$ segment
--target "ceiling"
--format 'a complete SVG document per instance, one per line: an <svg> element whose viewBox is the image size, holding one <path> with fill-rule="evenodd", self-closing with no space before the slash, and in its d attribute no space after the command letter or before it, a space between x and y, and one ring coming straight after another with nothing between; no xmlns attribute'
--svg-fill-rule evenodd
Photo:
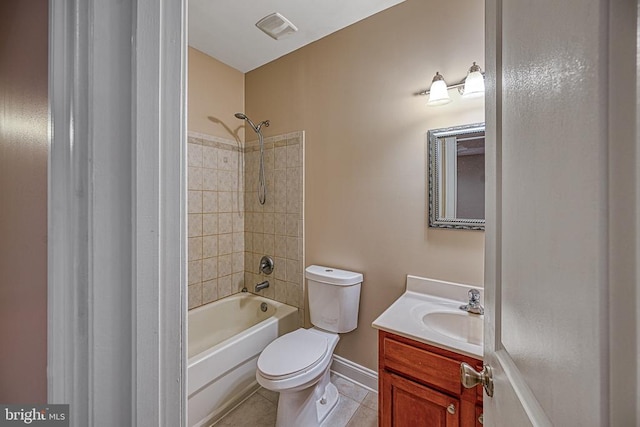
<svg viewBox="0 0 640 427"><path fill-rule="evenodd" d="M188 35L189 45L213 57L242 72L248 72L299 48L383 10L400 3L405 0L219 0L189 0ZM278 40L273 39L254 26L260 19L274 12L278 12L286 17L297 27L299 31Z"/></svg>

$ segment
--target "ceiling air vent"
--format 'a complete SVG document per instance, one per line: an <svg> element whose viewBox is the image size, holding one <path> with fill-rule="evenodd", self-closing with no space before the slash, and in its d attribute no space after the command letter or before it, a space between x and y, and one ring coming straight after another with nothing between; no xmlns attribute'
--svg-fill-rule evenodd
<svg viewBox="0 0 640 427"><path fill-rule="evenodd" d="M279 13L273 13L258 21L255 25L265 33L274 39L277 40L287 35L298 31L298 28L294 25L286 18Z"/></svg>

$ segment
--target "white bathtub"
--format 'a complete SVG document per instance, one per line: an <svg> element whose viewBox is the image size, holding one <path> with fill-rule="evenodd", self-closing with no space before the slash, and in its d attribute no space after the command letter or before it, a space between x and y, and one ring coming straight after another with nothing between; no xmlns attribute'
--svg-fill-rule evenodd
<svg viewBox="0 0 640 427"><path fill-rule="evenodd" d="M188 405L188 426L209 426L258 387L255 376L258 356L267 345L279 336L298 328L298 310L294 307L247 293L239 293L192 310L188 314L188 367L187 371ZM267 304L267 311L263 312L260 307L263 302Z"/></svg>

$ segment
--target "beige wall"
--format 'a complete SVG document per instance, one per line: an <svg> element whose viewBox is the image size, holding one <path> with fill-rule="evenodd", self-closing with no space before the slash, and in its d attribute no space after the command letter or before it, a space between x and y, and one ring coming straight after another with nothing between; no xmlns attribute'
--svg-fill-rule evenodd
<svg viewBox="0 0 640 427"><path fill-rule="evenodd" d="M428 229L425 225L425 142L427 129L484 121L483 100L461 100L455 91L449 91L455 102L442 107L427 107L425 97L413 95L426 87L437 70L450 82L462 79L473 60L484 66L484 2L465 0L437 3L420 0L407 1L248 73L245 78L246 107L248 116L271 120L271 127L265 129L266 136L301 130L306 132L305 177L305 219L306 263L327 265L364 272L358 330L342 336L336 353L375 370L377 365L377 333L369 324L403 292L406 273L479 285L483 284L484 236L482 232Z"/></svg>
<svg viewBox="0 0 640 427"><path fill-rule="evenodd" d="M47 196L48 124L48 2L44 0L13 0L0 3L0 113L0 343L0 403L47 403Z"/></svg>
<svg viewBox="0 0 640 427"><path fill-rule="evenodd" d="M244 74L189 46L188 56L188 130L216 137L244 141L244 123L234 117L234 112L244 112Z"/></svg>

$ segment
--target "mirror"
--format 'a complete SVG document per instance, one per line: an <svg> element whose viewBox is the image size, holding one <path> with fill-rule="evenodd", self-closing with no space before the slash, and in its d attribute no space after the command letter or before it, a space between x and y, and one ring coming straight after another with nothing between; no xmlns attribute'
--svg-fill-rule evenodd
<svg viewBox="0 0 640 427"><path fill-rule="evenodd" d="M428 197L429 227L474 230L484 230L485 224L485 123L480 123L432 130L428 131Z"/></svg>

